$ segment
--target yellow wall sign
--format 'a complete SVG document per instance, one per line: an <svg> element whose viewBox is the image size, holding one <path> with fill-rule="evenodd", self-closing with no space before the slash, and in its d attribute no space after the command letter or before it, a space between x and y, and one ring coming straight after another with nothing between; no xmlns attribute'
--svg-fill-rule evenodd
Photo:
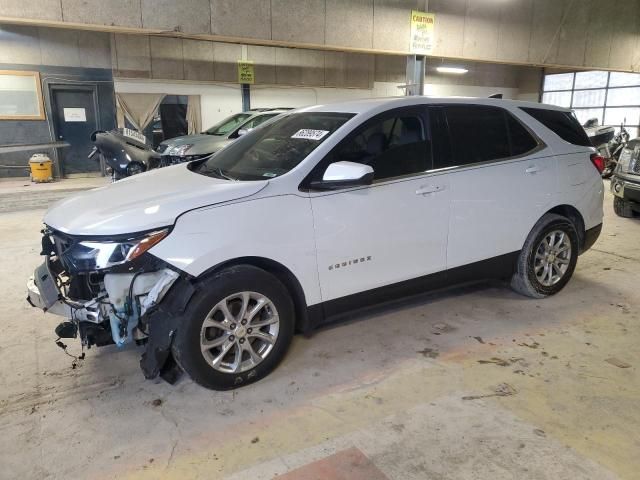
<svg viewBox="0 0 640 480"><path fill-rule="evenodd" d="M410 53L421 55L428 55L432 53L434 45L434 36L435 14L412 10L411 12L410 27Z"/></svg>
<svg viewBox="0 0 640 480"><path fill-rule="evenodd" d="M238 60L238 82L242 84L254 84L255 80L255 75L253 61Z"/></svg>

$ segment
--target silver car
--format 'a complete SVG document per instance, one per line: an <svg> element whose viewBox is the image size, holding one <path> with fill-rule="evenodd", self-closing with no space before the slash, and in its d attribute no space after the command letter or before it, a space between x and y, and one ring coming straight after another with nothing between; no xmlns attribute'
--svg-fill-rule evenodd
<svg viewBox="0 0 640 480"><path fill-rule="evenodd" d="M165 166L203 158L220 150L247 132L265 122L292 109L286 108L261 108L235 114L227 118L200 134L183 136L165 140L159 144L157 151L162 156L161 165Z"/></svg>

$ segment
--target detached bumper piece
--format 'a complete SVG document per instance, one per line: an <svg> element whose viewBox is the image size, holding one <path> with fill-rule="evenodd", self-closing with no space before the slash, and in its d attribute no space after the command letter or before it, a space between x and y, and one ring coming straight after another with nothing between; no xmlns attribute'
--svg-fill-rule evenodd
<svg viewBox="0 0 640 480"><path fill-rule="evenodd" d="M146 379L155 378L159 375L172 385L179 377L181 370L171 355L171 348L173 340L181 322L186 306L196 291L195 287L190 280L179 277L160 303L147 311L142 320L147 330L148 338L145 351L139 363Z"/></svg>

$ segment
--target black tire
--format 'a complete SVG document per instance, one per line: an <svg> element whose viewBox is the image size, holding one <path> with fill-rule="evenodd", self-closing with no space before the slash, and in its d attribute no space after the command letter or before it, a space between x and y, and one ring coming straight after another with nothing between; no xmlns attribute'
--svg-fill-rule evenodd
<svg viewBox="0 0 640 480"><path fill-rule="evenodd" d="M614 201L613 206L615 214L620 217L627 218L633 218L634 214L632 207L630 203L618 197L614 197Z"/></svg>
<svg viewBox="0 0 640 480"><path fill-rule="evenodd" d="M172 353L179 366L197 383L206 388L216 390L229 390L249 384L261 379L273 371L286 354L294 333L295 317L293 302L285 286L273 275L259 268L248 265L240 265L224 269L203 280L198 291L187 306L183 324L178 331L172 345ZM270 299L277 311L279 320L279 331L275 342L269 354L253 368L239 373L227 373L216 370L208 363L201 351L200 343L202 324L209 313L223 298L245 291L258 293Z"/></svg>
<svg viewBox="0 0 640 480"><path fill-rule="evenodd" d="M527 238L518 258L516 270L511 279L511 286L513 290L520 294L534 298L543 298L559 292L569 281L575 268L579 251L579 238L575 227L571 221L565 217L554 214L545 214L536 224ZM546 235L555 230L563 231L568 236L571 247L571 255L565 272L557 283L547 286L540 282L535 273L534 266L536 250Z"/></svg>

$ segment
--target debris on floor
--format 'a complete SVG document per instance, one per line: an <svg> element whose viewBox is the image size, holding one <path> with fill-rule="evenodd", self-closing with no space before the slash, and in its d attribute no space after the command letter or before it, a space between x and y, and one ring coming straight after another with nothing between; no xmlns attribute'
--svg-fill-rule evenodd
<svg viewBox="0 0 640 480"><path fill-rule="evenodd" d="M456 328L452 326L442 322L438 323L436 323L432 324L432 333L436 335L439 335L443 333L449 333L457 330Z"/></svg>
<svg viewBox="0 0 640 480"><path fill-rule="evenodd" d="M630 364L619 359L615 357L611 357L604 360L607 362L619 368L630 368L631 366Z"/></svg>
<svg viewBox="0 0 640 480"><path fill-rule="evenodd" d="M509 366L511 363L507 360L502 359L497 357L493 357L489 360L478 360L478 363L483 364L495 364L501 366Z"/></svg>
<svg viewBox="0 0 640 480"><path fill-rule="evenodd" d="M468 396L463 396L461 400L473 400L492 397L500 397L509 396L517 394L517 390L511 385L505 382L497 385L491 388L493 393L489 394L482 395Z"/></svg>
<svg viewBox="0 0 640 480"><path fill-rule="evenodd" d="M439 353L439 352L431 348L424 348L423 350L415 352L421 354L426 358L431 358L433 359L438 357Z"/></svg>

